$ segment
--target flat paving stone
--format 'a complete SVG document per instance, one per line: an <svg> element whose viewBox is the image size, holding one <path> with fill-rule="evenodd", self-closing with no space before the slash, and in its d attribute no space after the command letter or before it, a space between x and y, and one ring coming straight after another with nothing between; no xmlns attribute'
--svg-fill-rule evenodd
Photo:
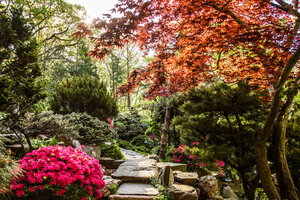
<svg viewBox="0 0 300 200"><path fill-rule="evenodd" d="M154 196L150 196L134 195L109 195L109 199L112 200L153 200L154 198Z"/></svg>
<svg viewBox="0 0 300 200"><path fill-rule="evenodd" d="M122 195L135 195L150 196L154 196L159 194L158 189L153 186L149 184L133 183L124 183L118 188L117 193L117 194Z"/></svg>
<svg viewBox="0 0 300 200"><path fill-rule="evenodd" d="M143 154L130 150L124 149L125 148L120 148L122 153L126 159L126 160L130 160L143 159L145 158Z"/></svg>
<svg viewBox="0 0 300 200"><path fill-rule="evenodd" d="M149 179L153 176L157 175L157 169L156 167L157 161L150 159L141 159L137 160L128 160L120 165L116 172L111 175L113 178L120 179L125 182L140 182L144 183L149 182Z"/></svg>

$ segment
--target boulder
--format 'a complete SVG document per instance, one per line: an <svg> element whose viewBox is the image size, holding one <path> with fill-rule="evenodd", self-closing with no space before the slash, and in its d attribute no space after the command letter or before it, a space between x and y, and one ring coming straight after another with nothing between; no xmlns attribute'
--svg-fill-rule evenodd
<svg viewBox="0 0 300 200"><path fill-rule="evenodd" d="M191 186L179 184L173 184L167 188L168 193L175 198L173 199L176 200L198 200L198 196L197 192L195 188Z"/></svg>
<svg viewBox="0 0 300 200"><path fill-rule="evenodd" d="M173 171L172 171L170 166L167 166L163 167L163 168L159 170L158 180L159 180L160 185L167 186L172 185L174 182L174 178Z"/></svg>
<svg viewBox="0 0 300 200"><path fill-rule="evenodd" d="M155 160L151 159L140 159L136 160L127 160L119 166L119 167L116 172L112 174L112 178L120 179L125 182L140 182L144 183L146 182L150 182L150 178L157 175L157 170L156 166L157 162Z"/></svg>
<svg viewBox="0 0 300 200"><path fill-rule="evenodd" d="M160 162L156 164L158 165L157 166L159 170L163 168L165 166L170 166L172 171L186 171L187 165L183 163L179 163L165 162Z"/></svg>
<svg viewBox="0 0 300 200"><path fill-rule="evenodd" d="M200 177L199 181L198 186L200 190L200 199L212 199L217 198L215 197L219 195L218 179L217 181L216 177L210 176L202 176L204 177Z"/></svg>
<svg viewBox="0 0 300 200"><path fill-rule="evenodd" d="M95 158L96 159L100 159L101 155L101 150L100 146L94 145L86 145L85 148L82 149L82 151L86 153L88 155Z"/></svg>
<svg viewBox="0 0 300 200"><path fill-rule="evenodd" d="M225 186L222 191L222 196L225 198L231 198L229 199L237 200L238 198L231 188L230 186Z"/></svg>
<svg viewBox="0 0 300 200"><path fill-rule="evenodd" d="M193 186L196 182L198 179L198 174L195 172L185 172L179 171L175 171L173 172L175 181L182 184L186 185L190 185Z"/></svg>

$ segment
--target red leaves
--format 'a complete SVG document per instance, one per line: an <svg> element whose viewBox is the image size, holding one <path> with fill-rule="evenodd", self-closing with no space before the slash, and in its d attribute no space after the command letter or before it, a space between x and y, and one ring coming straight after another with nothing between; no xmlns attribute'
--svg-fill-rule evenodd
<svg viewBox="0 0 300 200"><path fill-rule="evenodd" d="M98 37L93 39L95 43L95 49L90 52L91 56L101 59L114 46L122 48L126 42L137 42L144 51L151 49L155 51L155 58L147 67L146 71L134 71L129 78L127 83L119 88L118 93L132 92L141 82L146 81L151 83L147 96L165 95L189 89L203 81L218 77L229 82L244 80L252 84L258 84L262 87L268 87L278 80L282 68L300 40L299 33L295 33L294 42L291 46L292 31L294 19L285 12L265 2L254 0L247 1L239 0L232 1L224 0L214 1L200 0L196 1L182 0L154 0L145 2L138 0L121 0L114 10L124 14L123 18L114 18L107 22L96 22L94 27L106 30ZM85 26L81 24L80 30L75 36L91 34ZM217 51L223 53L218 56L214 55Z"/></svg>

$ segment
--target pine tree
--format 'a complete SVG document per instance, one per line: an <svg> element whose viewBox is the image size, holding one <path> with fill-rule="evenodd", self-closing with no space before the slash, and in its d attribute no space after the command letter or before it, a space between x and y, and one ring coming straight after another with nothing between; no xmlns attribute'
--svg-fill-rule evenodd
<svg viewBox="0 0 300 200"><path fill-rule="evenodd" d="M54 92L50 101L50 105L52 110L57 113L64 114L75 112L83 113L85 112L99 119L104 121L108 118L116 116L118 113L118 109L116 101L113 97L107 90L105 84L97 79L88 75L83 75L82 77L74 76L70 78L65 79L60 83L57 84L54 90Z"/></svg>

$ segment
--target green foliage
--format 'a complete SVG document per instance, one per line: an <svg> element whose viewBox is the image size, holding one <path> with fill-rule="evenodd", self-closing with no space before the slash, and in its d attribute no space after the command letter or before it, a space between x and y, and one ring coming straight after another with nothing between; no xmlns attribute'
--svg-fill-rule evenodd
<svg viewBox="0 0 300 200"><path fill-rule="evenodd" d="M36 38L32 37L32 28L33 28L31 19L26 18L21 7L15 6L9 3L0 2L0 38L2 38L0 42L0 111L12 114L18 114L19 116L23 116L31 106L44 97L42 90L42 82L37 79L41 74L40 65L37 63L38 59L38 43L36 42Z"/></svg>
<svg viewBox="0 0 300 200"><path fill-rule="evenodd" d="M111 145L108 145L104 143L102 143L100 144L101 148L101 156L103 157L107 157L118 160L119 159L125 159L124 155L123 155L119 146L115 143Z"/></svg>
<svg viewBox="0 0 300 200"><path fill-rule="evenodd" d="M120 113L116 119L114 121L114 129L116 132L120 140L121 139L129 141L134 137L138 135L144 134L144 133L146 129L146 125L141 122L141 118L137 111L133 108L130 108L129 111L122 113Z"/></svg>
<svg viewBox="0 0 300 200"><path fill-rule="evenodd" d="M81 77L74 76L70 78L65 79L60 83L56 85L54 92L50 101L50 105L52 110L57 113L63 114L67 114L72 112L87 113L103 121L104 121L108 118L114 117L118 114L118 110L116 101L113 97L107 90L105 84L97 79L88 75L85 75Z"/></svg>
<svg viewBox="0 0 300 200"><path fill-rule="evenodd" d="M117 185L114 184L110 186L109 189L111 194L116 194L117 192Z"/></svg>
<svg viewBox="0 0 300 200"><path fill-rule="evenodd" d="M166 188L163 186L159 184L158 178L154 176L155 177L151 177L150 180L151 184L155 187L158 188L159 193L155 198L154 196L154 200L172 200L175 198L173 197L168 193Z"/></svg>
<svg viewBox="0 0 300 200"><path fill-rule="evenodd" d="M58 140L54 137L56 136L52 137L49 141L45 141L45 139L44 138L40 139L39 138L31 139L31 143L34 149L38 149L42 147L51 146L57 145L58 144ZM26 138L25 139L25 144L28 144L28 142ZM27 146L27 151L29 151L29 146Z"/></svg>
<svg viewBox="0 0 300 200"><path fill-rule="evenodd" d="M131 144L135 146L143 146L147 148L148 149L152 149L154 146L154 141L149 138L148 136L144 135L137 135L139 136L135 136L131 141Z"/></svg>
<svg viewBox="0 0 300 200"><path fill-rule="evenodd" d="M11 171L17 166L17 162L14 161L11 156L11 152L10 151L5 149L3 139L4 139L0 134L0 199L5 199L9 200L10 198L10 186L11 178L14 177L15 177L21 173L22 172L17 170Z"/></svg>
<svg viewBox="0 0 300 200"><path fill-rule="evenodd" d="M75 139L79 140L83 144L91 144L111 140L113 133L108 124L100 120L85 113L74 113L63 115L58 114L54 114L50 111L44 112L30 117L27 127L27 134L31 137L36 137L41 134L51 137L55 135L58 140L66 141L70 141L70 139ZM70 143L65 145L71 145Z"/></svg>
<svg viewBox="0 0 300 200"><path fill-rule="evenodd" d="M200 142L201 148L207 151L207 159L211 161L216 158L223 160L233 168L238 169L239 175L244 177L243 181L244 187L250 187L249 183L258 185L254 178L258 175L253 174L253 169L255 164L254 145L254 132L260 127L264 121L266 116L266 112L267 102L263 102L259 99L264 99L264 93L258 93L252 92L250 87L243 83L239 83L235 85L231 86L219 82L214 84L202 85L174 98L173 105L180 110L181 114L176 116L172 122L181 135L181 139L185 144L190 145L194 142Z"/></svg>

